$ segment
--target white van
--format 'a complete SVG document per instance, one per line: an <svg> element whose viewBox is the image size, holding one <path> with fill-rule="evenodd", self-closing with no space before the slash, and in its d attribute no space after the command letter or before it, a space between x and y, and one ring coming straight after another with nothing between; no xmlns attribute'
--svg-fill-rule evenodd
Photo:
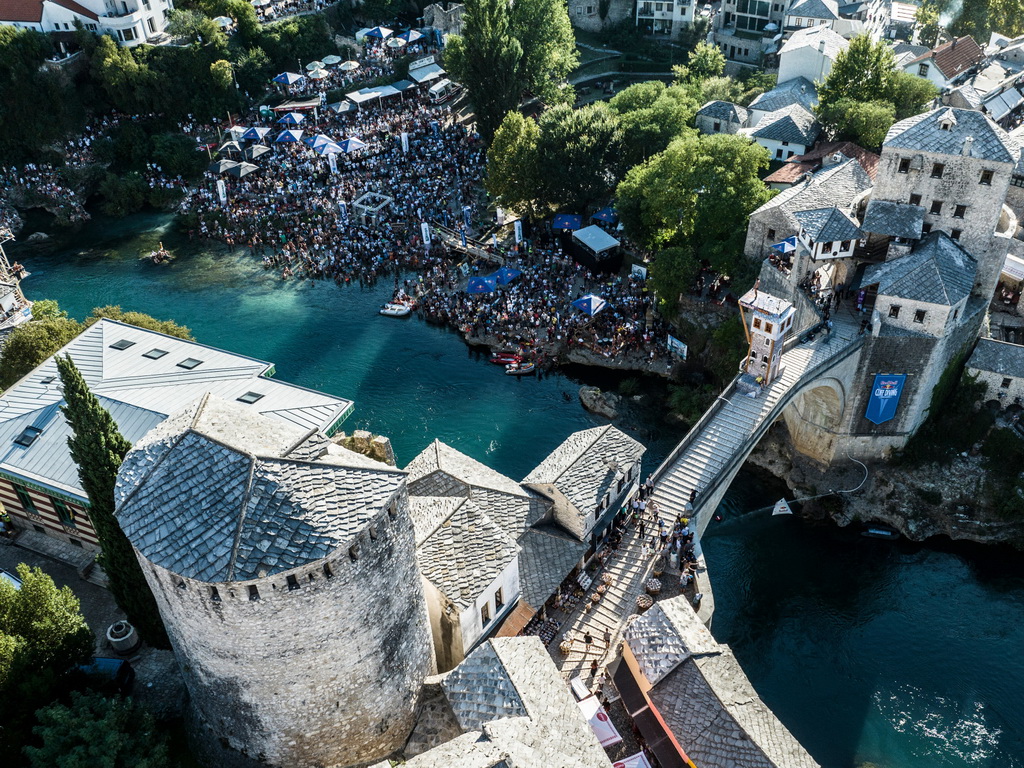
<svg viewBox="0 0 1024 768"><path fill-rule="evenodd" d="M435 104L441 104L449 100L458 94L462 89L461 85L448 79L443 79L438 82L429 88L428 94L431 102Z"/></svg>

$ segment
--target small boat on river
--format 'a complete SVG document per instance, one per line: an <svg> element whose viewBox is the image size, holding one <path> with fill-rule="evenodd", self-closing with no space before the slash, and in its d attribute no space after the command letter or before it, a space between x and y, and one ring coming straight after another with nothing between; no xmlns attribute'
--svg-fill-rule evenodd
<svg viewBox="0 0 1024 768"><path fill-rule="evenodd" d="M383 305L379 311L379 314L391 317L405 317L411 314L413 308L411 304L402 302L390 302Z"/></svg>
<svg viewBox="0 0 1024 768"><path fill-rule="evenodd" d="M148 258L155 264L160 264L169 262L174 258L173 254L164 248L162 242L160 242L158 248L150 252Z"/></svg>
<svg viewBox="0 0 1024 768"><path fill-rule="evenodd" d="M900 539L900 533L896 529L884 524L873 523L868 525L860 534L865 537L892 540Z"/></svg>
<svg viewBox="0 0 1024 768"><path fill-rule="evenodd" d="M537 366L533 363L523 363L513 363L506 366L505 375L514 376L522 376L534 374Z"/></svg>
<svg viewBox="0 0 1024 768"><path fill-rule="evenodd" d="M505 351L507 352L496 352L491 356L490 361L493 364L502 365L507 366L511 364L516 364L520 363L522 359L520 355L515 353Z"/></svg>

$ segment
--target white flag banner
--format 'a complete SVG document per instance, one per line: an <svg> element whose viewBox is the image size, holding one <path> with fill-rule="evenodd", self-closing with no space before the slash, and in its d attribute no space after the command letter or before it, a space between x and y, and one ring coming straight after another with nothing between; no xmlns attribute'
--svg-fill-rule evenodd
<svg viewBox="0 0 1024 768"><path fill-rule="evenodd" d="M514 223L514 228L515 240L516 244L520 244L523 240L523 234L522 221L517 219Z"/></svg>
<svg viewBox="0 0 1024 768"><path fill-rule="evenodd" d="M431 234L428 222L421 222L421 232L424 245L429 246L432 242L431 238Z"/></svg>
<svg viewBox="0 0 1024 768"><path fill-rule="evenodd" d="M496 210L496 222L499 226L503 226L505 222L505 211L499 206Z"/></svg>
<svg viewBox="0 0 1024 768"><path fill-rule="evenodd" d="M217 181L217 186L218 196L221 203L224 204L227 202L227 193L225 181L221 179Z"/></svg>
<svg viewBox="0 0 1024 768"><path fill-rule="evenodd" d="M328 157L329 166L332 174L338 174L337 158L335 154L329 154Z"/></svg>
<svg viewBox="0 0 1024 768"><path fill-rule="evenodd" d="M401 132L401 145L403 153L409 153L409 134L406 132Z"/></svg>
<svg viewBox="0 0 1024 768"><path fill-rule="evenodd" d="M794 514L788 503L785 499L780 499L775 505L772 514L773 516L777 515Z"/></svg>
<svg viewBox="0 0 1024 768"><path fill-rule="evenodd" d="M613 763L613 768L651 768L651 765L643 751Z"/></svg>

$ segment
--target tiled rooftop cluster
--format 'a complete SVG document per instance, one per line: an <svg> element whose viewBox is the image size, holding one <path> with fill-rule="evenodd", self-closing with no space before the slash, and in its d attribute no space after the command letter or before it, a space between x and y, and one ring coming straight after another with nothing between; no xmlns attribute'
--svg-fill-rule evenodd
<svg viewBox="0 0 1024 768"><path fill-rule="evenodd" d="M895 123L888 132L882 148L909 149L924 152L957 155L962 153L974 158L1004 163L1017 163L1020 151L1015 142L983 113L971 110L942 107Z"/></svg>
<svg viewBox="0 0 1024 768"><path fill-rule="evenodd" d="M968 296L972 290L977 263L966 251L941 231L929 234L910 254L881 264L869 266L862 280L863 285L878 284L878 293L882 295L940 305L952 306Z"/></svg>
<svg viewBox="0 0 1024 768"><path fill-rule="evenodd" d="M995 373L1004 376L1018 378L1024 378L1024 346L992 339L980 339L968 363L968 368Z"/></svg>

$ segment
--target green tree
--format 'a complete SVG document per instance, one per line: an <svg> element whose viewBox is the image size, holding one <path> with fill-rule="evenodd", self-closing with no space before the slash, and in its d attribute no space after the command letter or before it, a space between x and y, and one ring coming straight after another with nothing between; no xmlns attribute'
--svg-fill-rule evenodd
<svg viewBox="0 0 1024 768"><path fill-rule="evenodd" d="M85 662L93 652L94 638L81 613L79 601L69 587L57 588L50 576L38 569L19 564L17 574L22 583L19 589L0 579L0 723L0 759L7 765L17 765L19 751L28 734L33 711L57 695L61 675L73 666Z"/></svg>
<svg viewBox="0 0 1024 768"><path fill-rule="evenodd" d="M521 45L522 55L519 61L519 81L525 89L548 105L570 103L574 101L574 90L565 84L567 76L580 63L575 39L564 0L517 0L510 4L510 28L513 36Z"/></svg>
<svg viewBox="0 0 1024 768"><path fill-rule="evenodd" d="M693 286L700 269L700 265L694 256L692 249L688 247L669 247L658 252L651 266L650 277L651 285L658 297L661 307L671 315L677 306L680 296L689 292Z"/></svg>
<svg viewBox="0 0 1024 768"><path fill-rule="evenodd" d="M76 337L84 328L76 321L62 317L53 317L40 320L35 320L18 326L9 334L0 353L0 389L7 389Z"/></svg>
<svg viewBox="0 0 1024 768"><path fill-rule="evenodd" d="M227 41L224 31L208 16L200 11L192 9L176 9L170 12L166 29L171 36L184 39L190 42L211 43L219 47L225 46Z"/></svg>
<svg viewBox="0 0 1024 768"><path fill-rule="evenodd" d="M667 87L659 81L634 84L617 95L608 104L618 118L620 136L617 163L617 177L621 178L631 167L664 150L673 139L688 131L699 106L686 88L678 86Z"/></svg>
<svg viewBox="0 0 1024 768"><path fill-rule="evenodd" d="M66 311L60 309L57 301L48 299L41 299L33 302L32 309L32 316L34 320L66 319L68 315Z"/></svg>
<svg viewBox="0 0 1024 768"><path fill-rule="evenodd" d="M536 122L515 110L507 113L496 133L487 152L487 174L485 184L487 191L503 205L529 218L538 217L537 192L539 187L537 159L537 148L540 132Z"/></svg>
<svg viewBox="0 0 1024 768"><path fill-rule="evenodd" d="M895 76L889 100L893 104L895 111L895 120L902 120L920 114L939 94L937 87L929 80L900 70Z"/></svg>
<svg viewBox="0 0 1024 768"><path fill-rule="evenodd" d="M850 45L838 54L828 75L818 89L819 105L826 108L843 98L858 101L891 100L896 70L894 54L885 41L874 42L867 34L861 34L851 40Z"/></svg>
<svg viewBox="0 0 1024 768"><path fill-rule="evenodd" d="M189 328L182 326L171 320L159 320L141 312L131 311L125 311L119 306L107 306L94 308L85 321L85 328L89 327L99 320L105 318L183 339L193 341L194 339Z"/></svg>
<svg viewBox="0 0 1024 768"><path fill-rule="evenodd" d="M466 0L462 36L450 36L445 53L445 66L467 89L476 114L478 131L488 144L507 113L517 108L524 84L521 78L523 48L512 32L508 6L506 0Z"/></svg>
<svg viewBox="0 0 1024 768"><path fill-rule="evenodd" d="M915 13L915 21L918 32L920 44L931 48L935 46L941 29L940 20L940 10L938 0L922 0Z"/></svg>
<svg viewBox="0 0 1024 768"><path fill-rule="evenodd" d="M699 41L690 53L686 65L677 65L673 69L677 82L699 84L711 78L718 77L724 73L726 62L726 57L718 47L705 41Z"/></svg>
<svg viewBox="0 0 1024 768"><path fill-rule="evenodd" d="M130 543L118 523L114 514L114 492L118 470L131 445L120 433L112 417L100 404L69 356L56 358L66 403L61 410L74 434L68 440L71 456L77 466L80 480L89 500L89 515L102 548L98 560L109 578L110 589L117 603L145 641L156 647L168 647L168 642L155 600Z"/></svg>
<svg viewBox="0 0 1024 768"><path fill-rule="evenodd" d="M108 173L100 184L99 192L104 198L102 205L104 212L112 216L122 217L141 210L146 201L146 194L149 188L143 176L137 170L122 174Z"/></svg>
<svg viewBox="0 0 1024 768"><path fill-rule="evenodd" d="M1019 0L988 0L989 26L991 30L1012 38L1024 35L1024 11Z"/></svg>
<svg viewBox="0 0 1024 768"><path fill-rule="evenodd" d="M152 137L152 161L156 164L165 172L173 176L180 175L184 178L197 178L203 173L208 161L205 153L197 151L196 142L191 138L183 134L175 133L164 133Z"/></svg>
<svg viewBox="0 0 1024 768"><path fill-rule="evenodd" d="M131 700L108 699L96 693L72 692L70 704L57 703L39 710L36 714L39 725L32 729L42 746L24 748L31 768L155 768L171 768L166 739L159 731L151 714L133 704Z"/></svg>
<svg viewBox="0 0 1024 768"><path fill-rule="evenodd" d="M571 210L582 212L587 205L605 199L610 192L611 172L618 150L618 128L615 116L605 102L595 102L578 109L563 104L548 110L538 120L539 136L537 144L538 196L543 203L554 208L566 207Z"/></svg>
<svg viewBox="0 0 1024 768"><path fill-rule="evenodd" d="M892 103L885 101L862 102L849 99L842 99L819 111L819 120L832 138L838 141L850 141L869 149L879 149L889 129L895 121L895 108Z"/></svg>

